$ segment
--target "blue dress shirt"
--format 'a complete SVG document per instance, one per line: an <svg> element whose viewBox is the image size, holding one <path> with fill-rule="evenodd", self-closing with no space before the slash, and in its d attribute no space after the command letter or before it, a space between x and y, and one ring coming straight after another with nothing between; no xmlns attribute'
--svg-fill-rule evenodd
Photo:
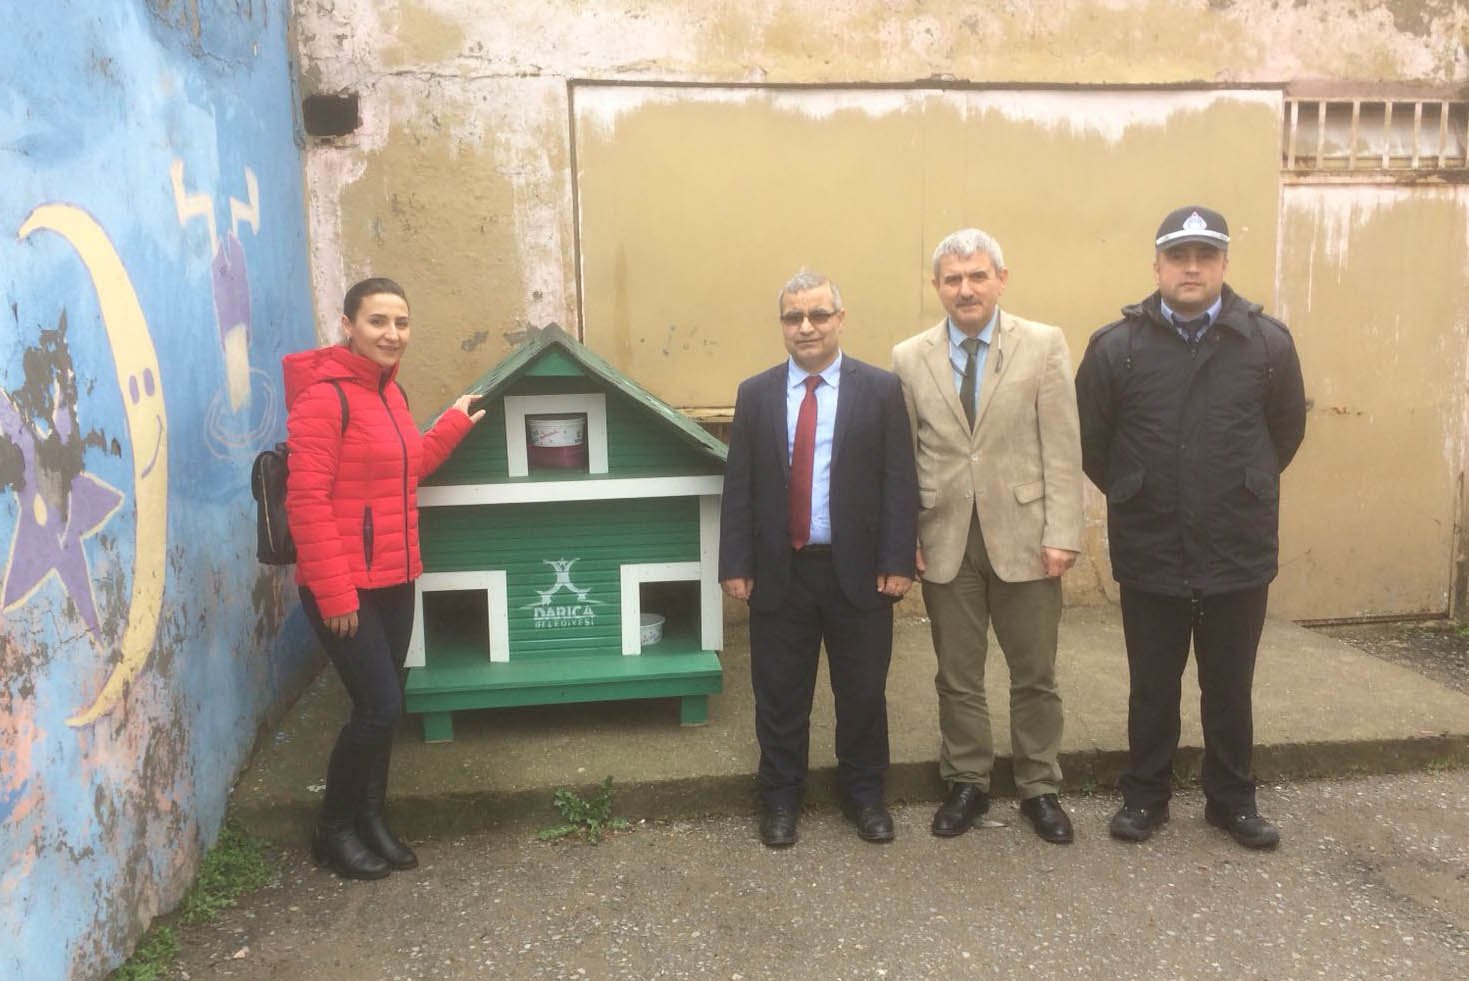
<svg viewBox="0 0 1469 981"><path fill-rule="evenodd" d="M1163 314L1174 327L1177 333L1186 341L1192 341L1178 325L1179 319L1192 319L1190 318L1181 318L1170 308L1166 302L1160 299L1160 304ZM1217 319L1222 307L1222 294L1205 312L1210 321L1199 335L1200 340L1211 329L1213 324Z"/></svg>
<svg viewBox="0 0 1469 981"><path fill-rule="evenodd" d="M831 459L842 357L840 351L832 364L819 373L824 382L816 387L817 415L812 480L812 494L809 544L831 544L830 493ZM788 461L794 445L795 430L800 407L806 393L805 383L808 373L788 358L787 421Z"/></svg>
<svg viewBox="0 0 1469 981"><path fill-rule="evenodd" d="M968 356L961 343L969 336L957 328L952 321L946 318L949 343L949 357L953 371L956 391L962 392L963 375ZM976 352L975 405L977 410L990 344L999 314L999 309L997 305L989 321L977 336L980 342Z"/></svg>

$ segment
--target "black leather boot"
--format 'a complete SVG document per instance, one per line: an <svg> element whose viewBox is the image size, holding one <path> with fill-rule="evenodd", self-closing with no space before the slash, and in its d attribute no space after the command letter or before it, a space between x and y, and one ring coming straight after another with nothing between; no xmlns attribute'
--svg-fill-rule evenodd
<svg viewBox="0 0 1469 981"><path fill-rule="evenodd" d="M356 829L359 839L373 852L384 860L392 869L403 870L416 868L419 863L416 854L391 831L383 817L383 809L385 805L391 749L389 744L373 761L356 821Z"/></svg>
<svg viewBox="0 0 1469 981"><path fill-rule="evenodd" d="M355 828L355 818L369 778L372 758L343 744L340 736L329 762L323 805L312 841L312 856L318 865L329 867L340 876L351 879L368 880L379 879L390 874L389 865L361 841Z"/></svg>

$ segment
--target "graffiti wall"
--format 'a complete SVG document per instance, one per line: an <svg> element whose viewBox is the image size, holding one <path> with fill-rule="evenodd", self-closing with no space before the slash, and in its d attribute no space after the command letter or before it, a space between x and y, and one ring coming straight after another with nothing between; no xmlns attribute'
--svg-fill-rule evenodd
<svg viewBox="0 0 1469 981"><path fill-rule="evenodd" d="M11 93L0 105L0 659L0 936L0 978L96 977L117 963L153 915L175 903L222 820L229 790L263 719L294 691L313 659L287 572L265 571L254 559L254 514L246 477L254 452L284 432L278 363L283 352L314 345L284 0L115 0L10 5L0 46Z"/></svg>

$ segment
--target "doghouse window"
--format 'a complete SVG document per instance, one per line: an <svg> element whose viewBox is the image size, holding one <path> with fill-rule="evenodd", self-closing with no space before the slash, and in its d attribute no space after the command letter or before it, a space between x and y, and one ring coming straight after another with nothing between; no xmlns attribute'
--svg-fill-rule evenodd
<svg viewBox="0 0 1469 981"><path fill-rule="evenodd" d="M439 652L447 652L456 658L469 656L490 660L489 598L486 592L473 590L428 591L422 597L425 643Z"/></svg>
<svg viewBox="0 0 1469 981"><path fill-rule="evenodd" d="M656 638L653 625L649 625L646 620L640 622L641 648L644 652L681 651L694 651L700 649L699 613L700 609L699 583L694 581L641 582L639 602L642 617L659 617L662 621L656 623Z"/></svg>
<svg viewBox="0 0 1469 981"><path fill-rule="evenodd" d="M644 651L699 650L701 637L700 566L697 562L626 564L620 567L621 614L623 618L623 655L637 655ZM644 624L643 615L662 617L654 636L651 623Z"/></svg>
<svg viewBox="0 0 1469 981"><path fill-rule="evenodd" d="M558 470L588 473L587 417L585 413L527 414L525 422L528 470L532 472Z"/></svg>
<svg viewBox="0 0 1469 981"><path fill-rule="evenodd" d="M406 664L409 668L425 666L426 638L425 623L433 622L435 631L448 631L433 638L436 651L449 643L462 652L474 652L475 657L482 655L493 661L508 661L508 620L506 574L503 570L427 572L419 577L415 597L415 616Z"/></svg>
<svg viewBox="0 0 1469 981"><path fill-rule="evenodd" d="M534 396L508 396L504 399L508 473L511 478L533 476L552 477L582 474L600 475L608 473L607 421L605 397L602 393Z"/></svg>

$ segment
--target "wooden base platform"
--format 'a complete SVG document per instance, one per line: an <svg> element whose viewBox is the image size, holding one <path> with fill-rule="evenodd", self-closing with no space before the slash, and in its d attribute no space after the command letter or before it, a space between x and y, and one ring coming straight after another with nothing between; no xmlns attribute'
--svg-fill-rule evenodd
<svg viewBox="0 0 1469 981"><path fill-rule="evenodd" d="M410 669L406 687L406 710L423 715L425 742L452 741L452 712L460 710L645 698L679 697L681 725L701 725L707 722L707 696L722 691L722 670L716 652L653 648L637 656L610 655L524 658L492 663L483 651L456 645L436 649L432 644L426 653L427 666Z"/></svg>

